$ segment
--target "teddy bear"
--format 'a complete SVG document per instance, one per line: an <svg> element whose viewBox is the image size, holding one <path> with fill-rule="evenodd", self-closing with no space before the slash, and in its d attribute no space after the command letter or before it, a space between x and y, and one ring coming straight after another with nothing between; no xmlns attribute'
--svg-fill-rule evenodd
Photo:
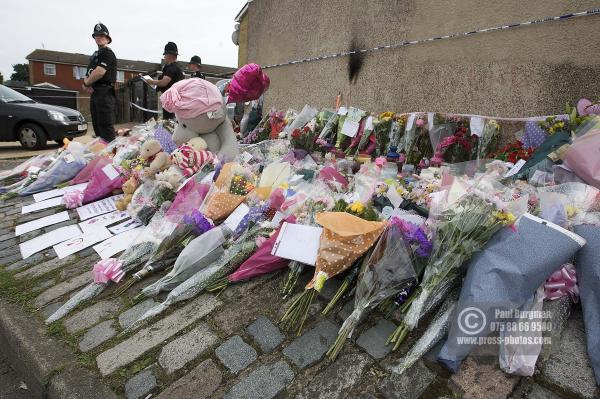
<svg viewBox="0 0 600 399"><path fill-rule="evenodd" d="M131 201L134 193L139 186L138 180L134 177L130 177L122 186L122 190L124 194L123 198L119 199L115 203L116 208L120 211L125 211L128 205Z"/></svg>
<svg viewBox="0 0 600 399"><path fill-rule="evenodd" d="M184 176L181 170L176 165L172 165L168 170L163 171L156 174L155 179L158 182L163 182L168 183L170 187L174 190L176 190L184 180Z"/></svg>
<svg viewBox="0 0 600 399"><path fill-rule="evenodd" d="M189 146L198 151L202 151L207 149L208 146L205 140L201 137L194 137L186 142L185 145Z"/></svg>
<svg viewBox="0 0 600 399"><path fill-rule="evenodd" d="M188 177L194 174L204 165L214 161L215 157L212 152L205 150L197 150L191 146L187 145L182 145L175 150L171 155L172 163L179 168L185 177Z"/></svg>
<svg viewBox="0 0 600 399"><path fill-rule="evenodd" d="M144 168L143 172L143 176L152 178L157 173L169 168L172 164L170 155L162 150L161 146L158 140L154 139L149 139L144 142L141 147L139 156L145 163L149 163L148 167Z"/></svg>
<svg viewBox="0 0 600 399"><path fill-rule="evenodd" d="M230 120L226 114L223 98L218 88L210 82L200 79L185 79L176 83L160 97L163 108L176 115L176 126L172 137L175 143L180 146L200 136L205 141L207 150L226 160L230 160L236 157L239 152L238 143Z"/></svg>

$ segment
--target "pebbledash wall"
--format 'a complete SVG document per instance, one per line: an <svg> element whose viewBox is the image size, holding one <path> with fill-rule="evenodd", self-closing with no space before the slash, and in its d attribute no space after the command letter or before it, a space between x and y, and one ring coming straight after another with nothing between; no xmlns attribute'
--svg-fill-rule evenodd
<svg viewBox="0 0 600 399"><path fill-rule="evenodd" d="M517 117L563 113L566 103L586 96L596 100L600 94L600 15L464 37L376 52L366 55L356 83L351 86L348 77L348 57L267 69L272 84L265 98L267 109L272 106L282 109L290 107L300 110L305 103L320 107L333 105L337 93L351 91L351 104L370 111L394 110L398 112L427 111L480 114L494 116ZM253 0L244 16L247 23L247 61L264 65L349 50L353 38L364 48L529 20L586 10L599 6L598 0L566 1L554 0L534 1L510 0L498 1L371 0L367 1L321 0Z"/></svg>

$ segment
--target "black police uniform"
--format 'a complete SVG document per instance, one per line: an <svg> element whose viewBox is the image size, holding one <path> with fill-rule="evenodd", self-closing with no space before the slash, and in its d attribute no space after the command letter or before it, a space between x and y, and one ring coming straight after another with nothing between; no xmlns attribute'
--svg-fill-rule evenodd
<svg viewBox="0 0 600 399"><path fill-rule="evenodd" d="M159 80L166 76L170 77L171 79L168 85L162 88L157 88L157 91L165 92L170 88L177 82L184 79L183 72L176 62L165 65L162 70L162 74L159 78ZM178 52L176 44L172 42L168 42L166 46L163 55L169 53L173 54L178 55ZM163 107L163 119L174 119L175 115L167 111Z"/></svg>
<svg viewBox="0 0 600 399"><path fill-rule="evenodd" d="M191 76L197 78L205 79L205 75L199 71L195 71L197 72L193 72Z"/></svg>
<svg viewBox="0 0 600 399"><path fill-rule="evenodd" d="M190 63L190 64L194 64L200 67L201 63L201 59L199 56L195 55L191 58ZM205 79L205 75L199 71L198 71L191 73L191 77Z"/></svg>
<svg viewBox="0 0 600 399"><path fill-rule="evenodd" d="M117 60L113 51L109 47L100 48L91 56L86 75L87 77L96 67L100 66L106 70L104 76L92 84L93 91L90 101L90 108L95 135L107 141L112 141L115 137L115 131L114 126L116 117L115 113L116 103L116 97L114 89L114 84L117 74ZM95 30L99 34L106 34L108 37L108 31L105 26L97 23ZM101 30L97 29L101 25Z"/></svg>

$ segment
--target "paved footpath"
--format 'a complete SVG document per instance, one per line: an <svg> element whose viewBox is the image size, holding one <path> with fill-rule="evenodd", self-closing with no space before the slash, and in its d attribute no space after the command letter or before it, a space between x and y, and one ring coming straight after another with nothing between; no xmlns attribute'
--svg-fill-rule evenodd
<svg viewBox="0 0 600 399"><path fill-rule="evenodd" d="M114 285L92 301L81 306L62 320L45 327L43 320L82 287L91 281L91 268L99 258L91 248L59 261L52 248L22 261L16 244L40 235L41 231L14 238L14 226L58 209L27 215L20 215L21 205L33 202L31 196L0 202L0 347L36 397L126 398L135 399L151 397L164 399L193 398L455 398L592 398L598 395L585 349L581 308L561 302L546 303L558 320L569 320L562 324L557 322L552 332L553 344L544 348L534 377L524 378L506 375L499 369L497 359L473 356L466 360L458 374L450 375L435 362L436 347L404 374L399 377L388 370L399 361L422 331L417 331L395 353L383 344L398 322L397 318L386 319L374 311L356 331L334 363L325 358L325 353L334 340L340 325L352 308L352 299L346 299L327 317L319 313L341 283L334 279L314 303L301 336L281 330L277 322L292 299L283 300L279 292L286 274L280 273L229 287L218 295L204 294L174 306L158 319L128 334L121 334L135 319L164 296L135 303L132 298L145 286L156 280L156 276L135 285L120 297L114 297ZM307 272L301 279L305 283L310 277Z"/></svg>

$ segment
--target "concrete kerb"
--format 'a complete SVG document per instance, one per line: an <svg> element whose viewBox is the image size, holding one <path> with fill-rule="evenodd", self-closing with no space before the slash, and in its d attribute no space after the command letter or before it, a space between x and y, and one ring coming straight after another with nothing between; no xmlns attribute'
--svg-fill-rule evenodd
<svg viewBox="0 0 600 399"><path fill-rule="evenodd" d="M18 306L0 298L0 342L12 367L21 375L34 397L54 399L69 397L92 399L97 398L109 399L116 398L115 394L107 387L95 373L89 370L82 368L76 357L65 344L44 335L45 327L42 322Z"/></svg>

